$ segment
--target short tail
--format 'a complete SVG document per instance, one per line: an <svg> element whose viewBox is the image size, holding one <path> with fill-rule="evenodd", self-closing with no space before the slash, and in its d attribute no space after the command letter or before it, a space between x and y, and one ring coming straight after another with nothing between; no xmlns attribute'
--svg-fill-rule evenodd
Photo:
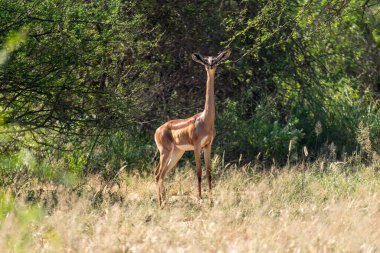
<svg viewBox="0 0 380 253"><path fill-rule="evenodd" d="M151 163L154 167L155 166L158 156L159 151L157 150L155 153L154 157L152 158Z"/></svg>
<svg viewBox="0 0 380 253"><path fill-rule="evenodd" d="M152 163L153 167L157 168L155 170L155 175L157 179L157 174L159 171L159 162L157 165L157 159L158 161L157 157L158 159L159 150L157 149L154 156L151 161L151 165ZM154 139L157 145L156 133L154 136Z"/></svg>

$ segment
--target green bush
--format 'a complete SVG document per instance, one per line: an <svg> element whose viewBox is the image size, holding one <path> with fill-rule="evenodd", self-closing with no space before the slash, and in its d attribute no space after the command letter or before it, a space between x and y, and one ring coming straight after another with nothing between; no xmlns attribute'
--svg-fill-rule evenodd
<svg viewBox="0 0 380 253"><path fill-rule="evenodd" d="M87 154L87 170L95 172L99 171L107 178L112 178L124 165L127 170L135 169L142 170L149 166L154 156L156 149L154 144L153 137L142 131L133 130L127 131L123 131L119 130L112 133L99 139L97 144Z"/></svg>
<svg viewBox="0 0 380 253"><path fill-rule="evenodd" d="M227 103L226 110L218 117L218 129L222 134L218 135L219 140L216 141L222 144L223 149L234 154L228 154L234 156L245 155L247 160L254 160L256 156L260 153L263 159L270 161L273 159L280 162L286 161L289 151L289 147L292 149L297 149L299 142L302 140L303 134L302 130L296 128L297 124L297 119L292 118L286 122L283 121L273 99L265 98L256 106L254 115L248 118L244 118L242 113L238 108L238 103L229 101Z"/></svg>

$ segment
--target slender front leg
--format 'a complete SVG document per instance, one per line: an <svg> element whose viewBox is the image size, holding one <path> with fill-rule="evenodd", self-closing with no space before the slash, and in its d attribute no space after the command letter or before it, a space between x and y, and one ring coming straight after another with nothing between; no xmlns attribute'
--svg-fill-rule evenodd
<svg viewBox="0 0 380 253"><path fill-rule="evenodd" d="M201 149L200 146L196 146L194 147L194 151L196 166L198 182L198 185L199 199L201 199L201 188L202 174L201 161L200 157L201 153Z"/></svg>
<svg viewBox="0 0 380 253"><path fill-rule="evenodd" d="M211 173L211 163L210 159L211 155L211 144L210 144L204 147L204 156L206 168L206 174L208 179L209 193L209 198L211 206L213 204L212 191Z"/></svg>

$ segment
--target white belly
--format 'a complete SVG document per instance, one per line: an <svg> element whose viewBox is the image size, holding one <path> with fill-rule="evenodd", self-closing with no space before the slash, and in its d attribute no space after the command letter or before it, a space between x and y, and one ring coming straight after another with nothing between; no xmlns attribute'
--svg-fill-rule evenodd
<svg viewBox="0 0 380 253"><path fill-rule="evenodd" d="M189 144L184 144L186 145L176 145L177 148L184 151L189 151L194 150L194 146ZM208 138L207 136L205 137L201 140L201 147L203 148L205 145Z"/></svg>
<svg viewBox="0 0 380 253"><path fill-rule="evenodd" d="M194 150L194 146L192 145L177 145L176 147L181 150L186 151Z"/></svg>

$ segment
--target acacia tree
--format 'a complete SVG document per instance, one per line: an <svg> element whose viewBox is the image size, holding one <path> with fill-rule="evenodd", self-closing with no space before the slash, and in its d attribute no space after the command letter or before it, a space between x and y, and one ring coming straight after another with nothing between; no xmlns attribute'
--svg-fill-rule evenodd
<svg viewBox="0 0 380 253"><path fill-rule="evenodd" d="M255 1L255 5L248 1L242 1L236 15L225 19L226 28L230 33L230 39L225 43L240 49L241 60L237 65L239 69L231 70L245 74L236 81L244 88L238 104L238 108L231 109L234 115L238 115L236 128L241 129L234 137L240 144L244 143L249 155L254 157L259 151L271 159L286 160L290 141L296 146L306 145L317 150L326 143L334 142L338 147L338 152L351 152L357 148L356 130L361 120L372 126L373 137L379 128L379 122L373 118L369 122L366 111L370 105L369 101L374 99L372 95L362 92L368 88L376 91L379 80L379 44L380 40L378 27L379 21L378 15L379 5L377 1L348 1L344 0L328 1L297 1L276 0L272 1ZM315 128L319 124L323 130L316 135ZM374 108L371 113L377 114L379 110ZM261 112L264 105L266 114ZM268 96L272 102L268 104ZM227 128L232 126L227 123Z"/></svg>
<svg viewBox="0 0 380 253"><path fill-rule="evenodd" d="M217 98L217 152L227 151L226 160L233 160L241 154L253 160L260 152L268 160L283 160L287 158L289 142L295 147L305 145L317 151L326 143L334 142L340 151L354 151L358 145L356 134L360 122L369 126L373 143L378 143L376 136L380 134L380 126L375 96L379 88L379 6L376 0L291 1L285 0L225 1L152 1L148 0L136 1L68 1L50 0L39 2L12 1L0 0L0 45L19 38L18 46L10 47L0 67L0 120L7 123L7 130L14 125L17 131L27 131L37 142L56 147L63 147L65 143L75 143L75 147L85 146L88 153L95 149L110 150L119 157L103 156L102 160L127 160L127 153L136 154L136 160L153 155L145 148L153 145L152 135L155 128L170 118L180 118L200 110L204 104L205 76L200 67L192 63L190 56L193 52L214 55L223 48L232 47L232 57L217 75L218 85L215 90ZM316 125L321 126L321 131L315 131Z"/></svg>
<svg viewBox="0 0 380 253"><path fill-rule="evenodd" d="M22 1L1 1L0 41L4 42L11 31L24 31L27 35L26 41L8 57L7 62L0 68L1 92L0 106L8 124L17 124L23 130L31 130L35 133L42 133L41 138L49 135L69 137L82 137L95 134L108 129L121 128L134 122L144 122L144 112L150 110L149 93L149 84L155 81L154 67L157 63L151 57L159 37L152 28L147 29L145 17L139 13L134 1L116 1L99 2L83 1L44 1L38 4Z"/></svg>

